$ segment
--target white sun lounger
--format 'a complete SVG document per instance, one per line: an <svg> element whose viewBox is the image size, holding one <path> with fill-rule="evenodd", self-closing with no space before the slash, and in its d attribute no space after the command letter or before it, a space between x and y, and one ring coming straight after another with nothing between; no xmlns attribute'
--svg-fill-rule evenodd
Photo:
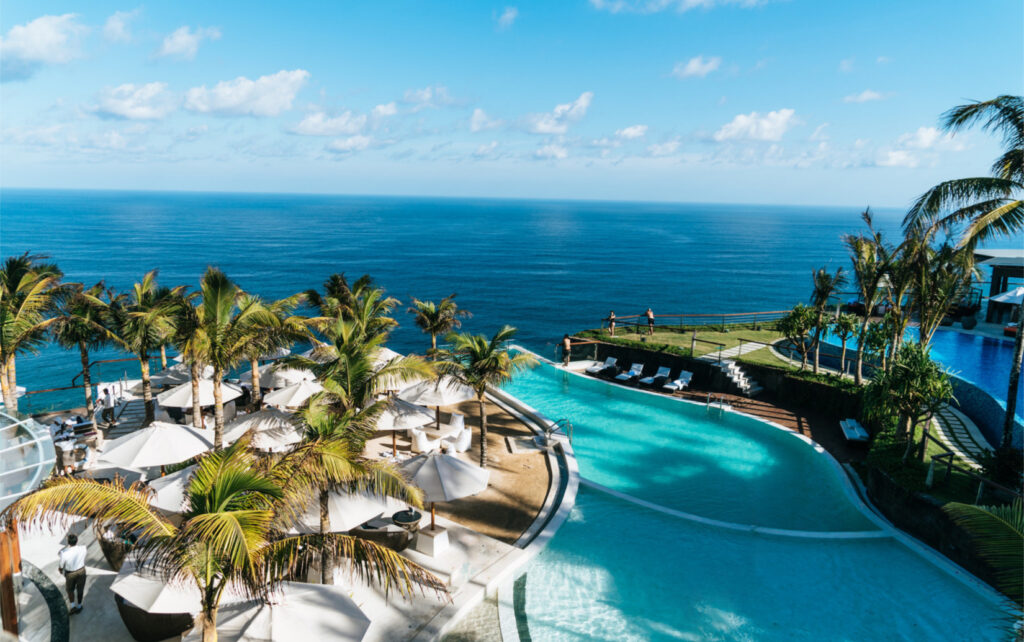
<svg viewBox="0 0 1024 642"><path fill-rule="evenodd" d="M585 373L597 375L607 369L615 367L617 360L615 357L607 357L604 363L591 366L585 369Z"/></svg>
<svg viewBox="0 0 1024 642"><path fill-rule="evenodd" d="M677 379L662 386L663 389L670 392L675 392L680 391L688 387L694 373L687 371L681 371Z"/></svg>
<svg viewBox="0 0 1024 642"><path fill-rule="evenodd" d="M618 374L615 378L618 381L627 382L635 378L639 377L643 369L643 363L634 363L628 372Z"/></svg>
<svg viewBox="0 0 1024 642"><path fill-rule="evenodd" d="M656 379L662 378L663 379L667 379L670 374L670 367L659 367L659 368L656 374L652 376L641 378L638 382L645 385L653 385Z"/></svg>
<svg viewBox="0 0 1024 642"><path fill-rule="evenodd" d="M870 436L866 429L855 419L850 418L840 422L840 426L845 438L849 441L853 441L864 442L869 440Z"/></svg>

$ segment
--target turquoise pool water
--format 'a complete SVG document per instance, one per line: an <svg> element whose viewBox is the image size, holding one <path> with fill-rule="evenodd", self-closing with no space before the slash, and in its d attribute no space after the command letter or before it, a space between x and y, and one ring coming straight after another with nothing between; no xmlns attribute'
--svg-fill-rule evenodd
<svg viewBox="0 0 1024 642"><path fill-rule="evenodd" d="M842 539L781 537L726 529L668 515L584 486L570 517L517 583L517 602L523 611L520 623L534 640L990 640L1001 639L1002 612L994 602L953 578L892 538ZM565 373L547 364L518 376L505 390L553 419L567 417L574 423L574 446L582 477L642 499L696 515L733 522L818 531L879 531L852 503L830 462L805 442L756 420L739 416L709 417L702 406L681 403Z"/></svg>

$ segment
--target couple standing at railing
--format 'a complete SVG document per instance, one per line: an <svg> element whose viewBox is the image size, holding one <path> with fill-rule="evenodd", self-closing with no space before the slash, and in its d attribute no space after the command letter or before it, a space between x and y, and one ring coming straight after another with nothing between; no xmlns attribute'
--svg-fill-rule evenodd
<svg viewBox="0 0 1024 642"><path fill-rule="evenodd" d="M646 317L648 326L648 335L652 337L654 333L655 317L652 308L648 307L646 311L641 316ZM608 329L611 336L615 336L616 316L614 310L611 310L608 317L603 320L608 322ZM639 327L639 323L635 324Z"/></svg>

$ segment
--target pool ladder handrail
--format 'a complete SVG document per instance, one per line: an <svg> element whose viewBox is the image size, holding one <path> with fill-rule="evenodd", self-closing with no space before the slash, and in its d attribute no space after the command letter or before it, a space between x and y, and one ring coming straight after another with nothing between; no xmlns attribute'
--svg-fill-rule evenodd
<svg viewBox="0 0 1024 642"><path fill-rule="evenodd" d="M573 425L568 418L562 418L550 424L544 429L547 440L550 442L552 435L560 430L568 437L570 444L572 444L573 434Z"/></svg>

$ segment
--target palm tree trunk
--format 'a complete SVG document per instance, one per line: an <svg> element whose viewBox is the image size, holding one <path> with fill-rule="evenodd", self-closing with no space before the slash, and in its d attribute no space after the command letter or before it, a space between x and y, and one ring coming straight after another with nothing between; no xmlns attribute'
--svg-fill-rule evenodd
<svg viewBox="0 0 1024 642"><path fill-rule="evenodd" d="M89 365L89 355L87 345L83 342L79 342L79 346L82 369L84 393L86 402L86 413L90 418L94 411L94 403L92 398L91 381L91 377Z"/></svg>
<svg viewBox="0 0 1024 642"><path fill-rule="evenodd" d="M433 333L431 333L431 354L436 354L437 346L437 335Z"/></svg>
<svg viewBox="0 0 1024 642"><path fill-rule="evenodd" d="M822 331L822 322L824 314L824 308L818 310L818 312L816 321L814 343L814 351L813 374L818 374L819 368L820 343Z"/></svg>
<svg viewBox="0 0 1024 642"><path fill-rule="evenodd" d="M252 410L259 410L261 405L261 394L259 370L259 365L257 360L250 360L251 370L251 383L252 387L251 404Z"/></svg>
<svg viewBox="0 0 1024 642"><path fill-rule="evenodd" d="M869 323L869 317L867 315L862 322L860 332L858 335L858 345L856 355L856 362L855 383L858 385L862 384L863 380L862 368L867 327Z"/></svg>
<svg viewBox="0 0 1024 642"><path fill-rule="evenodd" d="M1015 344L1014 355L1009 378L1006 415L1005 415L1000 448L1005 450L1010 448L1012 443L1012 436L1015 420L1016 404L1022 364L1022 356L1024 356L1024 301L1022 301L1018 308L1017 324L1018 322Z"/></svg>
<svg viewBox="0 0 1024 642"><path fill-rule="evenodd" d="M847 349L847 339L844 337L842 340L841 354L840 365L840 378L845 374L845 361Z"/></svg>
<svg viewBox="0 0 1024 642"><path fill-rule="evenodd" d="M11 354L7 358L5 366L7 386L7 391L5 397L5 404L6 408L17 413L18 407L17 382L15 368L15 355Z"/></svg>
<svg viewBox="0 0 1024 642"><path fill-rule="evenodd" d="M190 366L190 370L192 397L192 423L194 427L202 429L202 413L200 401L200 387L201 369L198 361L193 360Z"/></svg>
<svg viewBox="0 0 1024 642"><path fill-rule="evenodd" d="M214 366L214 379L213 383L214 401L214 428L215 432L214 443L214 450L221 450L223 443L223 432L224 420L222 390L222 384L223 370L218 366Z"/></svg>
<svg viewBox="0 0 1024 642"><path fill-rule="evenodd" d="M199 616L199 623L202 628L202 642L218 642L218 637L216 628L217 612L216 607L202 611Z"/></svg>
<svg viewBox="0 0 1024 642"><path fill-rule="evenodd" d="M167 363L166 346L161 344L160 349L161 365L161 369L167 369Z"/></svg>
<svg viewBox="0 0 1024 642"><path fill-rule="evenodd" d="M153 402L152 391L150 379L150 367L148 354L144 353L139 355L145 411L145 416L143 426L147 426L155 420L155 410Z"/></svg>
<svg viewBox="0 0 1024 642"><path fill-rule="evenodd" d="M334 576L334 560L328 546L325 541L321 547L321 584L333 584ZM329 491L325 488L321 488L319 495L320 519L320 531L321 535L325 535L330 532L329 503Z"/></svg>
<svg viewBox="0 0 1024 642"><path fill-rule="evenodd" d="M487 447L487 418L484 396L481 394L478 399L479 403L480 417L480 451L479 464L481 468L486 468L487 464L487 457L486 453Z"/></svg>
<svg viewBox="0 0 1024 642"><path fill-rule="evenodd" d="M2 395L5 407L12 410L16 410L16 407L12 404L16 403L11 399L14 395L8 381L7 370L5 362L0 361L0 391L2 391Z"/></svg>

